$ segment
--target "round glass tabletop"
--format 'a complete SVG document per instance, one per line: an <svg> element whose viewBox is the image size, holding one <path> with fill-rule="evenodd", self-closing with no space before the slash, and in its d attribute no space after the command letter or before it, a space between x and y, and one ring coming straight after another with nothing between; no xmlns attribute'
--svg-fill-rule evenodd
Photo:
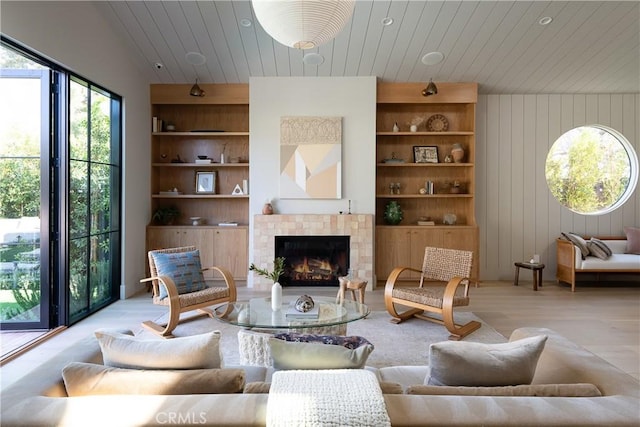
<svg viewBox="0 0 640 427"><path fill-rule="evenodd" d="M298 296L283 296L282 308L274 312L271 307L271 298L255 298L248 301L228 303L221 305L214 310L215 317L224 322L243 327L271 329L312 328L339 325L361 319L367 316L371 312L367 306L358 302L344 299L342 303L336 303L335 298L327 297L312 297L317 308L313 313L304 314L297 312L293 306Z"/></svg>

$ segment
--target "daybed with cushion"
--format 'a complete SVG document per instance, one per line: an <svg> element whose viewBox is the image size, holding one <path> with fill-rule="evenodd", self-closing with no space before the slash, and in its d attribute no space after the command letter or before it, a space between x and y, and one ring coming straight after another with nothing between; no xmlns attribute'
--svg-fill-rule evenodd
<svg viewBox="0 0 640 427"><path fill-rule="evenodd" d="M522 328L513 332L506 351L524 352L524 363L531 363L544 343L535 370L524 369L526 375L533 375L532 386L501 387L469 387L424 385L434 377L439 381L451 381L447 367L451 362L458 366L458 380L479 380L474 374L483 371L472 367L474 361L483 362L473 348L465 348L463 353L471 357L466 362L456 359L460 345L479 344L448 341L432 345L432 370L427 366L401 366L376 369L311 371L299 370L274 372L272 368L249 366L200 369L215 371L221 380L212 379L214 389L193 391L189 394L148 395L138 394L84 395L69 397L62 376L64 368L67 387L77 380L74 375L85 375L78 382L86 385L91 376L83 365L77 366L70 362L90 362L93 369L127 369L115 367L99 367L103 362L103 351L110 364L138 364L141 353L150 350L135 345L131 352L135 357L121 357L117 346L128 343L120 337L114 341L101 339L102 349L95 337L86 339L58 355L3 391L1 401L2 426L52 426L213 425L267 426L269 405L277 402L291 377L319 376L328 379L323 373L337 373L347 382L352 371L354 381L370 381L371 375L386 384L398 384L395 388L383 387L386 392L379 401L383 411L375 416L387 416L393 426L455 425L518 426L566 425L571 426L637 426L640 422L640 382L603 360L548 329ZM144 363L152 363L155 369L161 369L172 358L165 353L176 340L155 340L165 344L155 347L156 357L148 357ZM239 393L240 382L249 383L265 385L261 393ZM490 396L494 392L512 394L563 394L587 397ZM169 393L185 392L179 381L166 380L165 384ZM187 362L193 366L217 364L209 357L196 357ZM111 384L106 387L130 387L126 392L135 393L129 382L140 378L125 379L119 384ZM347 388L337 386L333 392L335 402L340 403ZM351 425L371 425L365 412L360 419L352 420ZM169 370L154 373L166 379L176 371ZM187 346L178 341L182 347L172 353L189 354ZM188 369L176 375L200 375ZM215 336L207 335L202 339L215 344ZM438 395L417 393L455 393L459 395ZM139 371L131 376L142 375L150 371ZM520 373L522 368L512 368L513 372ZM466 369L461 363L471 363Z"/></svg>
<svg viewBox="0 0 640 427"><path fill-rule="evenodd" d="M587 237L572 233L561 233L562 237L558 238L556 242L556 250L557 266L556 279L560 282L565 282L571 285L571 290L575 291L577 276L582 273L593 273L597 275L605 273L619 273L640 274L640 228L630 227L625 227L626 237Z"/></svg>

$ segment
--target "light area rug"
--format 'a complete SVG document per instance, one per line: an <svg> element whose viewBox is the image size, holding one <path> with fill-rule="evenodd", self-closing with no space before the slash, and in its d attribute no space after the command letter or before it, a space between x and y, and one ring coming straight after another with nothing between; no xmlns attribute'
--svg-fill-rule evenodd
<svg viewBox="0 0 640 427"><path fill-rule="evenodd" d="M436 342L447 341L449 334L445 327L434 323L415 318L409 319L399 324L390 323L391 316L385 311L373 311L364 319L349 323L347 327L347 334L362 336L374 345L374 350L370 355L367 361L367 365L375 367L428 364L429 345ZM235 365L239 364L240 357L238 349L238 332L241 328L207 317L201 317L178 325L172 334L177 337L194 335L216 330L221 331L221 340L220 344L224 365ZM479 329L464 338L463 341L487 343L496 343L507 342L506 338L471 312L457 312L455 318L457 323L465 323L471 320L479 321L483 325ZM137 336L162 339L145 329L141 328L134 331ZM161 323L166 320L166 314L155 321Z"/></svg>

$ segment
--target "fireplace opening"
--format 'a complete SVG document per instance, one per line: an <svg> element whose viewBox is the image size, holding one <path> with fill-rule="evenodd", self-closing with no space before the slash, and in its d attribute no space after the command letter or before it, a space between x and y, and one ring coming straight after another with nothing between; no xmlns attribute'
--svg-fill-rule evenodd
<svg viewBox="0 0 640 427"><path fill-rule="evenodd" d="M282 286L339 286L338 277L346 276L349 268L349 258L350 236L342 236L325 235L321 236L275 236L275 257L285 257L285 271L278 280Z"/></svg>

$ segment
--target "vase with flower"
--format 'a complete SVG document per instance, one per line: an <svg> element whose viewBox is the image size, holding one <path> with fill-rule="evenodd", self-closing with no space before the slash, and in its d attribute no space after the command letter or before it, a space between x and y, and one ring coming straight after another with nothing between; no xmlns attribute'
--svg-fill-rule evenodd
<svg viewBox="0 0 640 427"><path fill-rule="evenodd" d="M285 257L277 257L273 262L274 267L272 271L258 267L253 263L250 265L249 270L254 271L259 275L272 280L273 284L271 290L271 306L273 311L280 310L282 302L282 287L278 281L280 277L284 272Z"/></svg>

